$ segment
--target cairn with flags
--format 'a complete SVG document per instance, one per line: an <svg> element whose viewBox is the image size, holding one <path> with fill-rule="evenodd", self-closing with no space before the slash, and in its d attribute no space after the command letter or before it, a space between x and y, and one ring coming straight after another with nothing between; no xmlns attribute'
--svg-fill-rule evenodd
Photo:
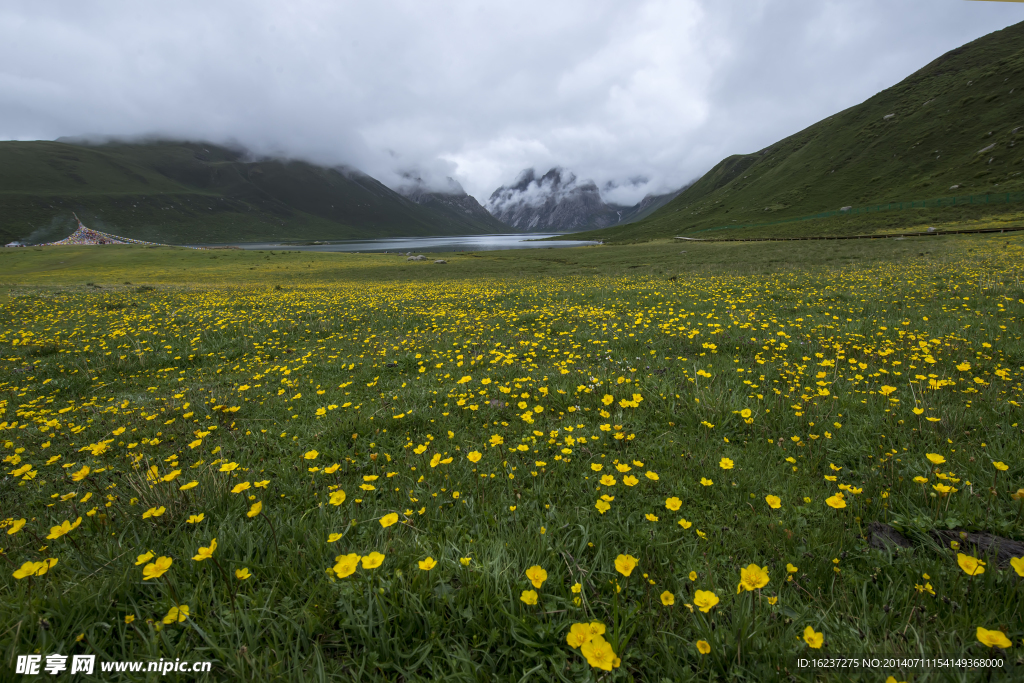
<svg viewBox="0 0 1024 683"><path fill-rule="evenodd" d="M68 237L58 241L39 245L40 246L72 246L95 245L128 245L163 246L156 243L149 242L118 236L87 228L74 213L78 225L77 229Z"/></svg>

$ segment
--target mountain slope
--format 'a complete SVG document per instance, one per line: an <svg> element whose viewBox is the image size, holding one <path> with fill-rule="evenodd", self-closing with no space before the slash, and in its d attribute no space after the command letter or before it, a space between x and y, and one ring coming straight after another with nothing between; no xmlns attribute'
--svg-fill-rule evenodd
<svg viewBox="0 0 1024 683"><path fill-rule="evenodd" d="M766 222L808 215L852 205L910 201L952 195L1018 192L1024 190L1024 147L1015 149L1024 138L1024 22L988 35L941 56L906 79L861 103L755 153L728 157L667 204L639 222L588 233L588 239L633 240L693 233L725 226ZM1024 204L998 207L977 205L947 209L917 209L789 224L788 231L846 232L961 219L995 211L1024 210ZM717 230L715 236L779 232L776 227Z"/></svg>
<svg viewBox="0 0 1024 683"><path fill-rule="evenodd" d="M26 239L37 242L62 238L74 230L73 210L91 227L127 237L157 242L186 243L276 240L316 240L485 233L495 231L491 222L476 216L423 207L393 191L371 177L354 170L322 167L304 162L272 159L252 160L245 152L204 143L177 142L78 144L59 142L0 142L0 240Z"/></svg>
<svg viewBox="0 0 1024 683"><path fill-rule="evenodd" d="M638 203L631 207L623 207L618 212L618 220L616 225L626 224L644 219L672 200L689 186L683 186L685 187L673 192L657 195L647 195Z"/></svg>
<svg viewBox="0 0 1024 683"><path fill-rule="evenodd" d="M403 196L437 215L439 220L457 224L470 222L493 233L510 233L510 227L493 216L473 197L467 194L461 184L449 177L445 187L438 189L430 189L418 178L411 184L398 190Z"/></svg>

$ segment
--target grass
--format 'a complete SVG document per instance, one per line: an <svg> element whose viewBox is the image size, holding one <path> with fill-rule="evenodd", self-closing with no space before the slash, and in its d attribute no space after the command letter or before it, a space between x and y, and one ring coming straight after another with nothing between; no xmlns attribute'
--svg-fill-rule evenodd
<svg viewBox="0 0 1024 683"><path fill-rule="evenodd" d="M836 243L642 245L448 255L445 267L386 255L84 247L0 251L7 295L0 332L0 384L3 522L0 589L0 666L12 667L18 653L98 654L101 660L210 660L215 680L812 680L795 658L823 654L1000 656L1021 666L1021 576L991 556L983 574L969 577L929 531L956 528L1021 539L1020 503L1009 495L1021 488L1022 237L975 236ZM605 673L566 642L572 624L599 621L621 665ZM818 676L816 680L979 680L982 673L890 671ZM910 550L876 549L866 541L871 522L890 522L915 542ZM768 570L766 586L736 594L741 569L753 563ZM977 626L1003 631L1015 644L1001 653L977 642ZM348 573L346 555L384 554L382 565ZM52 557L59 561L43 575L16 579L15 570ZM697 590L714 592L720 601L706 613L691 611ZM160 556L174 561L163 575L145 580L142 571ZM813 651L803 637L808 626L824 636L823 648ZM615 569L620 554L638 561L628 576ZM548 572L539 589L525 575L534 565ZM191 559L217 539L212 559ZM181 604L190 610L180 622L169 611ZM528 589L539 594L536 606L521 600ZM68 534L51 528L80 518Z"/></svg>
<svg viewBox="0 0 1024 683"><path fill-rule="evenodd" d="M898 83L863 102L827 118L756 153L730 156L668 204L639 222L586 233L587 237L619 243L692 233L729 225L767 222L837 210L846 205L860 206L962 195L1024 191L1021 150L1015 150L1024 135L1024 52L1021 48L1024 22L987 35L948 53ZM953 222L1022 211L1018 204L888 212L741 230L751 236L772 236L780 233L821 234L822 229L841 233L878 232L888 228Z"/></svg>

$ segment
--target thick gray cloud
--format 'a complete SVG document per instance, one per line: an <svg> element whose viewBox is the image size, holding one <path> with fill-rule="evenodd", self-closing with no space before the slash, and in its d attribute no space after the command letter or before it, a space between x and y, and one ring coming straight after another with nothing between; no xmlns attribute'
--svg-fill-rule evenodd
<svg viewBox="0 0 1024 683"><path fill-rule="evenodd" d="M82 135L159 135L239 142L259 151L358 167L396 187L408 175L439 179L451 175L481 200L524 168L561 165L603 187L606 199L630 204L646 193L681 186L729 154L754 151L890 86L949 49L1024 19L1021 4L956 0L606 0L518 0L506 3L405 0L371 3L301 0L183 0L171 3L7 1L0 5L0 138L26 140Z"/></svg>

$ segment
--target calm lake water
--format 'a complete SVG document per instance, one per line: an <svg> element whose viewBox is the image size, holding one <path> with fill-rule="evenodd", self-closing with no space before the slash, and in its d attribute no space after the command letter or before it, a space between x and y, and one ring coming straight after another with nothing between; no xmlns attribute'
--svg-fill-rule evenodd
<svg viewBox="0 0 1024 683"><path fill-rule="evenodd" d="M269 250L347 252L437 253L540 248L545 249L595 245L600 243L593 241L571 240L544 242L537 241L556 234L486 234L462 236L415 238L394 238L371 240L359 240L339 241L319 244L279 243L240 243L228 245L187 245L192 246L234 246L249 250Z"/></svg>

